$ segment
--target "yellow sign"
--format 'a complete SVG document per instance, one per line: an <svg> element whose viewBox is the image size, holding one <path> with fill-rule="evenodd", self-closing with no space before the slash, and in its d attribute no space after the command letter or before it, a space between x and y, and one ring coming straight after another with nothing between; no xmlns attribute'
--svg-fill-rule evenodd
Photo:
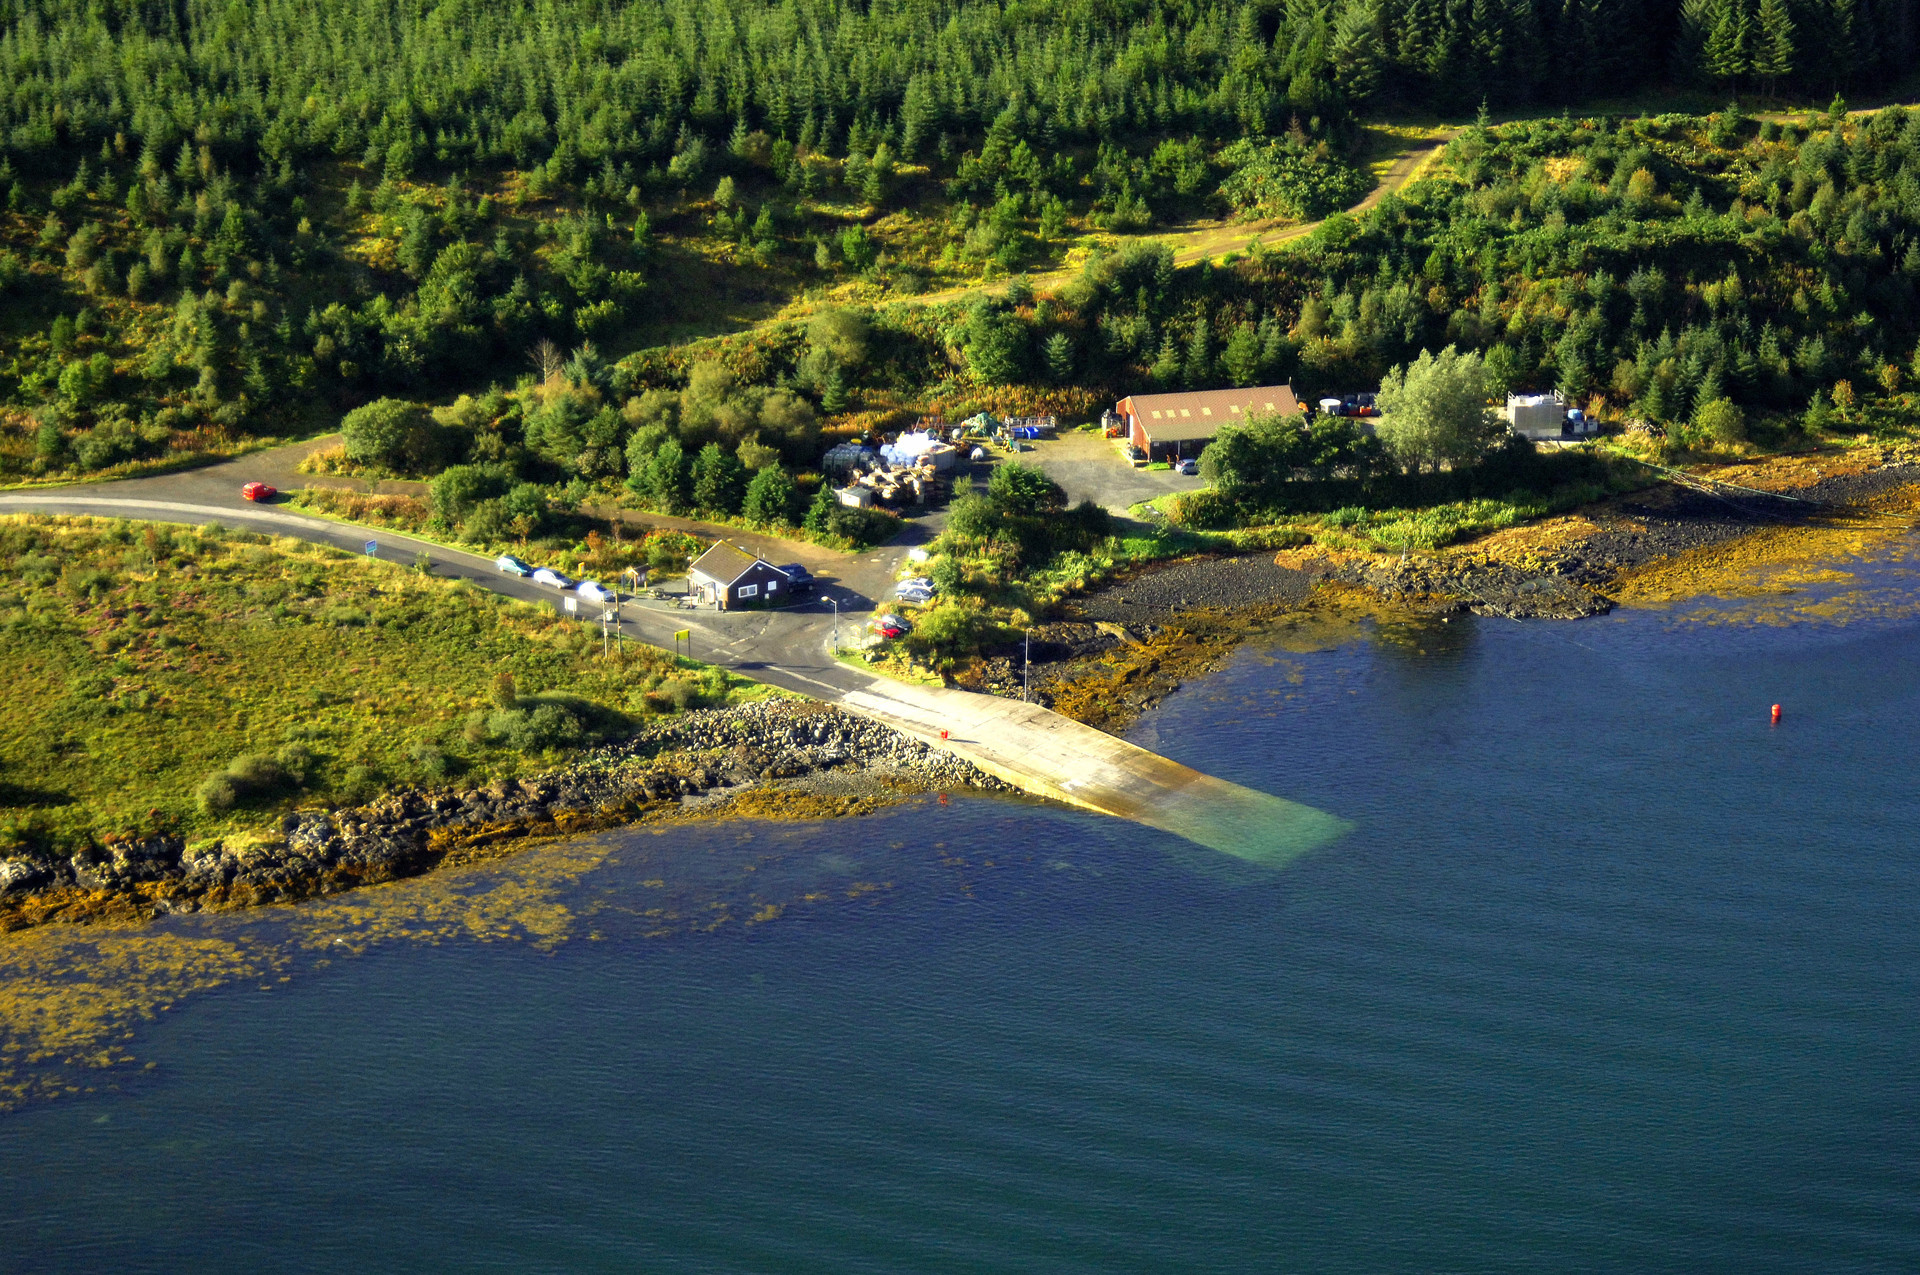
<svg viewBox="0 0 1920 1275"><path fill-rule="evenodd" d="M690 640L690 630L684 629L675 632L673 635L674 640Z"/></svg>

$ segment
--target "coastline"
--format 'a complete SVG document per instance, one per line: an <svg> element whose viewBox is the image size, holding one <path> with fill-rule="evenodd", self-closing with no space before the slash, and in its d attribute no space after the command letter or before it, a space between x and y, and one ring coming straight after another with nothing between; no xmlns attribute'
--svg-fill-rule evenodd
<svg viewBox="0 0 1920 1275"><path fill-rule="evenodd" d="M1457 546L1406 555L1313 545L1267 553L1220 555L1152 564L1070 602L1062 619L1034 627L1030 693L1037 702L1090 725L1116 733L1189 680L1216 670L1235 649L1254 637L1276 635L1312 646L1350 639L1363 619L1390 628L1444 623L1465 613L1516 620L1578 620L1606 614L1618 606L1651 606L1702 595L1735 596L1756 588L1755 572L1794 561L1810 564L1909 532L1920 523L1920 460L1903 447L1865 447L1845 452L1773 457L1717 470L1711 483L1668 485L1606 500L1581 511L1494 533ZM1023 693L1023 648L1017 643L993 649L955 679L969 689L1019 698Z"/></svg>
<svg viewBox="0 0 1920 1275"><path fill-rule="evenodd" d="M160 915L288 903L423 874L440 867L508 854L531 841L623 825L755 817L818 818L863 813L923 791L1010 791L1006 785L965 762L889 728L817 702L782 699L693 712L652 724L557 771L480 788L398 788L363 806L334 810L295 810L282 817L278 834L237 845L218 840L196 845L168 833L120 840L65 856L25 855L0 861L0 933L56 922L136 922Z"/></svg>

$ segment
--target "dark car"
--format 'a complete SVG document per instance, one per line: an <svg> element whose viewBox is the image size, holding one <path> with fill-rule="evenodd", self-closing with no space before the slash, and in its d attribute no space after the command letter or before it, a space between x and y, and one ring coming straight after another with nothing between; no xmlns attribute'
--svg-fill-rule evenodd
<svg viewBox="0 0 1920 1275"><path fill-rule="evenodd" d="M808 569L797 562L778 566L779 570L788 576L790 583L790 592L797 597L808 596L816 586L817 582Z"/></svg>

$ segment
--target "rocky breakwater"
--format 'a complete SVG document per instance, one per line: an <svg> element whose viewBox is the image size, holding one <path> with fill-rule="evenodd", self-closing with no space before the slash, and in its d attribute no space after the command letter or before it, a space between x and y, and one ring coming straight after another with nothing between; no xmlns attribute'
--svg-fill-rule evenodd
<svg viewBox="0 0 1920 1275"><path fill-rule="evenodd" d="M286 902L418 874L438 866L501 853L517 841L646 820L753 812L743 799L758 794L830 794L831 801L787 807L813 814L855 811L908 792L941 789L1005 790L1007 786L968 763L879 724L816 703L767 701L727 709L701 710L647 724L619 743L602 747L562 770L474 789L399 789L363 807L290 811L280 821L277 835L251 834L192 843L169 832L107 841L66 855L29 854L0 859L0 931L56 920L132 919L162 913Z"/></svg>

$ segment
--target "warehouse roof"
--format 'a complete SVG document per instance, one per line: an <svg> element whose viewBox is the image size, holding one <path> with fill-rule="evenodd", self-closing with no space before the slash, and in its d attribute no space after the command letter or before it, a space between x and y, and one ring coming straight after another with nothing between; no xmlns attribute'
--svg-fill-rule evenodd
<svg viewBox="0 0 1920 1275"><path fill-rule="evenodd" d="M1117 404L1120 411L1139 420L1149 437L1168 442L1211 437L1222 424L1244 421L1248 416L1297 413L1301 408L1290 385L1131 396Z"/></svg>

